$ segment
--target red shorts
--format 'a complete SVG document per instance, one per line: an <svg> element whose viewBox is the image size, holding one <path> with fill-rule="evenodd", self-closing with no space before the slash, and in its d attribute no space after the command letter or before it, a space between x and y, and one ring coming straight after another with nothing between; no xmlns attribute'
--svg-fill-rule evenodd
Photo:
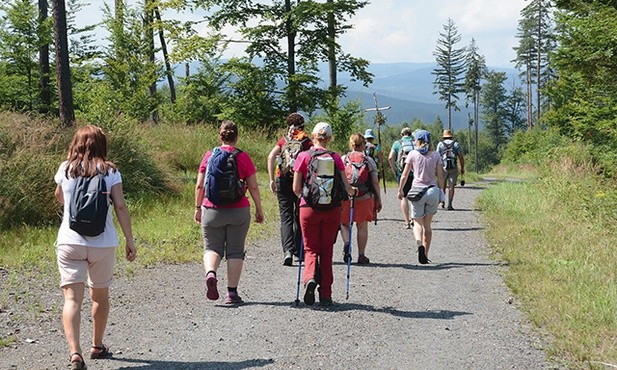
<svg viewBox="0 0 617 370"><path fill-rule="evenodd" d="M358 201L357 199L354 203L354 207L353 222L359 223L367 221L369 222L375 220L375 209L374 198L370 198ZM341 224L348 226L349 222L350 211L351 201L343 201L342 204Z"/></svg>

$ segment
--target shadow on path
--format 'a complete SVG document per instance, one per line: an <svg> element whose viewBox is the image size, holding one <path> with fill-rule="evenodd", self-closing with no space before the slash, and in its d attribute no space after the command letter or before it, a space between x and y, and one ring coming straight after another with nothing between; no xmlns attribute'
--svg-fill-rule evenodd
<svg viewBox="0 0 617 370"><path fill-rule="evenodd" d="M412 270L441 270L457 268L470 267L501 266L505 264L501 263L468 263L458 262L436 263L429 264L425 265L413 264L380 263L371 263L367 265L352 265L352 268L366 268L377 267L396 268L400 268Z"/></svg>
<svg viewBox="0 0 617 370"><path fill-rule="evenodd" d="M110 358L109 360L114 361L112 360L138 364L141 366L123 366L118 369L145 370L157 370L180 369L210 369L235 370L262 367L275 363L273 359L259 359L236 362L219 362L215 361L209 362L193 362L171 361L165 361L141 359L123 358Z"/></svg>

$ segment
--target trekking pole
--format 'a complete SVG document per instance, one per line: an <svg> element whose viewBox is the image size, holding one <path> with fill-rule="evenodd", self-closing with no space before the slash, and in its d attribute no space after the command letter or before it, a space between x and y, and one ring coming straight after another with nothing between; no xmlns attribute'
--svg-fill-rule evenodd
<svg viewBox="0 0 617 370"><path fill-rule="evenodd" d="M301 273L304 254L303 250L304 248L303 239L301 236L300 246L298 266L297 287L296 297L295 301L295 305L298 306L300 301L299 299L300 293L300 289Z"/></svg>
<svg viewBox="0 0 617 370"><path fill-rule="evenodd" d="M352 237L353 223L353 219L355 199L355 195L353 195L351 199L350 213L349 232L349 238L348 251L349 257L347 260L347 271L346 294L346 300L348 300L349 295L350 277L350 273L352 254Z"/></svg>

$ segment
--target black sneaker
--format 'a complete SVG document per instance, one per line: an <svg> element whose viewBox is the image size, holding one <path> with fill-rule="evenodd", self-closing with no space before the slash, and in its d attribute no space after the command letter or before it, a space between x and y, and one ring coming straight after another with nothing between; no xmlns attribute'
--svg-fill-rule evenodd
<svg viewBox="0 0 617 370"><path fill-rule="evenodd" d="M421 245L418 248L418 259L420 264L428 264L429 262L427 257L425 253L425 247Z"/></svg>
<svg viewBox="0 0 617 370"><path fill-rule="evenodd" d="M313 305L315 302L315 291L317 284L315 280L311 279L307 282L304 296L304 300L305 304L309 305Z"/></svg>
<svg viewBox="0 0 617 370"><path fill-rule="evenodd" d="M284 254L284 260L283 265L288 266L292 266L293 264L293 257L291 252L290 251L286 251Z"/></svg>
<svg viewBox="0 0 617 370"><path fill-rule="evenodd" d="M349 253L349 243L345 243L343 247L343 262L347 264L348 263L350 263L352 258L350 254Z"/></svg>

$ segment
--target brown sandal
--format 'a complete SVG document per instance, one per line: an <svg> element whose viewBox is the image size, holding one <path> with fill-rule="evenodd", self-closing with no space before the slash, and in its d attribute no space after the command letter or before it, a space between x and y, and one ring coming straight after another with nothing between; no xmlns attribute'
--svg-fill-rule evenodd
<svg viewBox="0 0 617 370"><path fill-rule="evenodd" d="M83 357L80 353L76 352L70 355L69 361L71 361L71 370L87 370L87 367ZM76 354L79 358L80 359L77 361L72 361L73 358Z"/></svg>
<svg viewBox="0 0 617 370"><path fill-rule="evenodd" d="M101 346L92 346L90 353L90 358L93 359L98 359L107 358L112 356L112 352L109 351L109 347L106 346L102 344ZM94 351L92 350L96 350L96 352Z"/></svg>

